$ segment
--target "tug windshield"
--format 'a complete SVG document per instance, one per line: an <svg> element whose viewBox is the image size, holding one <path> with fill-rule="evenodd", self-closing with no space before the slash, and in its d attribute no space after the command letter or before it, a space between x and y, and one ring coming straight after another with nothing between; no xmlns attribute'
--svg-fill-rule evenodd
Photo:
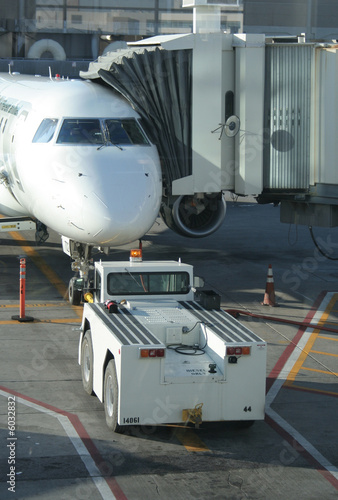
<svg viewBox="0 0 338 500"><path fill-rule="evenodd" d="M145 272L141 274L137 272L129 272L127 269L126 272L116 273L110 273L108 276L107 290L110 295L144 295L149 294L153 295L160 294L185 294L189 292L189 274L186 272L156 272L149 273Z"/></svg>

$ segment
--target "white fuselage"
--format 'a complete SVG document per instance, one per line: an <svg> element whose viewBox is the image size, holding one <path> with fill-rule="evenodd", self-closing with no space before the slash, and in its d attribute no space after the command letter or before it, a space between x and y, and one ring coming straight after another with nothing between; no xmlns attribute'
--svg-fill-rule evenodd
<svg viewBox="0 0 338 500"><path fill-rule="evenodd" d="M157 149L146 136L140 124L139 116L124 99L98 84L84 81L0 74L0 214L8 216L29 216L37 219L53 230L75 241L95 246L123 245L142 237L153 224L158 214L162 192L161 171ZM113 136L116 126L120 135Z"/></svg>

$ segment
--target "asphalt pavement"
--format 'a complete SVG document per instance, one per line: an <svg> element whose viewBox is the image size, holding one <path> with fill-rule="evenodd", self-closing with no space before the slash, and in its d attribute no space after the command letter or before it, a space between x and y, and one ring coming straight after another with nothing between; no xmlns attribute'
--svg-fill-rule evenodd
<svg viewBox="0 0 338 500"><path fill-rule="evenodd" d="M84 393L77 357L82 307L71 307L67 300L67 286L71 277L70 260L62 251L59 235L51 233L49 240L41 246L36 246L33 232L0 233L0 489L0 499L58 500L79 499L178 500L207 499L299 500L336 499L338 487L338 384L338 283L338 229L313 229L316 247L308 228L284 225L279 222L279 207L257 204L251 199L233 199L228 195L227 217L219 231L206 239L191 240L175 234L158 219L143 241L144 260L179 259L195 266L195 274L205 277L206 288L220 293L222 308L240 311L238 319L268 342L266 419L245 430L235 424L205 423L198 429L179 426L134 427L126 434L114 434L106 427L102 403ZM29 322L19 322L11 318L19 313L19 263L24 256L27 265L25 314L34 320ZM262 305L269 265L272 269L277 307ZM109 256L95 255L95 259L125 260L134 244L112 250Z"/></svg>

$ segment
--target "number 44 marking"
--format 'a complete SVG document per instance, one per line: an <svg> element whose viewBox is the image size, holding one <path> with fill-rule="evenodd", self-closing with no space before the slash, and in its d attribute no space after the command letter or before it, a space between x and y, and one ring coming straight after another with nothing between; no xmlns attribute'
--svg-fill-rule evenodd
<svg viewBox="0 0 338 500"><path fill-rule="evenodd" d="M243 411L246 412L251 412L252 411L251 406L248 407L246 406Z"/></svg>

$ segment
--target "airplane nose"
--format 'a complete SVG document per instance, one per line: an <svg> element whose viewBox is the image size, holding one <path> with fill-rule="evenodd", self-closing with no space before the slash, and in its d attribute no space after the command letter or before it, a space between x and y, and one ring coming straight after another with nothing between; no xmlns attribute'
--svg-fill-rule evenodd
<svg viewBox="0 0 338 500"><path fill-rule="evenodd" d="M73 226L80 225L85 229L84 242L101 246L108 245L119 245L128 243L142 237L153 224L158 214L160 199L160 182L149 169L133 170L132 176L129 172L120 172L115 175L110 172L105 177L105 182L94 184L88 179L82 184L82 207L80 216L82 221L78 224L73 219Z"/></svg>
<svg viewBox="0 0 338 500"><path fill-rule="evenodd" d="M50 192L45 190L32 201L32 211L37 219L71 240L93 246L116 246L126 244L141 238L152 226L158 215L162 193L161 170L156 148L152 146L141 148L135 147L120 149L110 146L99 150L95 147L83 150L82 156L75 155L78 149L62 147L57 149L54 163L48 178L42 180L53 188Z"/></svg>

